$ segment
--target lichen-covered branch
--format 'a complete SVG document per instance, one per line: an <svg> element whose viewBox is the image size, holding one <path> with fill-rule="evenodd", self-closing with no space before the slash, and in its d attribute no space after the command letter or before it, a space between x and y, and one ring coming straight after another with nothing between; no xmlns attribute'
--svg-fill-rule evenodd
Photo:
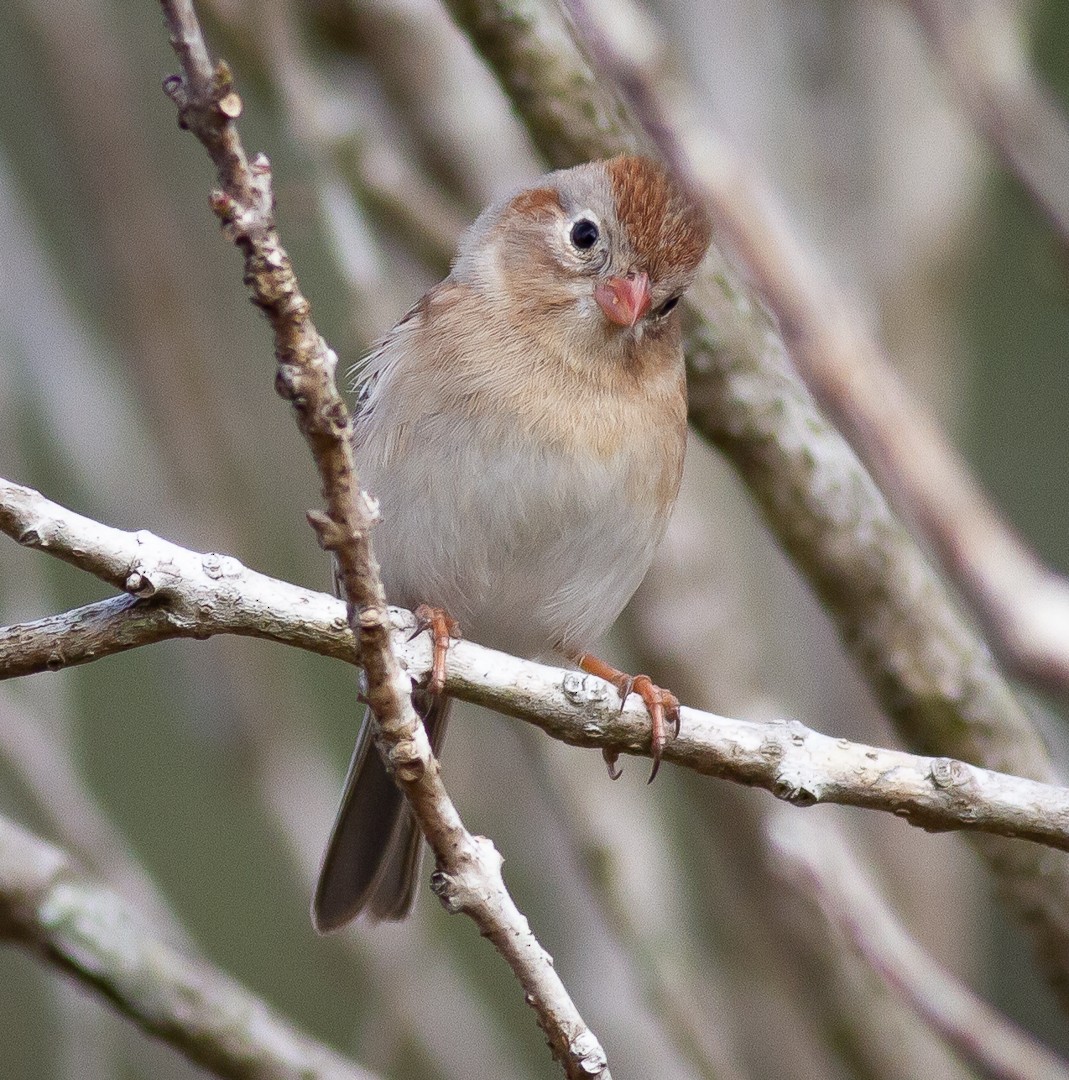
<svg viewBox="0 0 1069 1080"><path fill-rule="evenodd" d="M29 624L0 628L0 678L63 667L170 637L203 638L220 633L262 637L355 663L352 637L340 601L251 571L233 558L189 551L144 531L131 533L109 527L58 506L34 491L0 479L0 530L110 581L134 584L140 596L122 596ZM758 723L684 709L680 734L664 749L665 760L698 772L765 789L800 807L827 801L893 813L926 830L961 829L1024 838L1069 851L1069 790L980 768L946 757L925 757L833 739L796 722ZM633 699L621 712L617 691L599 678L534 664L460 640L450 648L445 688L453 695L531 722L569 744L631 754L649 755L649 716ZM414 618L407 612L390 608L388 620L394 654L406 686L429 674L430 656L424 634L411 640Z"/></svg>
<svg viewBox="0 0 1069 1080"><path fill-rule="evenodd" d="M218 1076L244 1080L374 1080L371 1075L293 1029L264 1003L221 972L183 956L148 929L144 920L116 894L82 875L64 852L0 817L0 938L24 947L106 999L148 1033L157 1036Z"/></svg>

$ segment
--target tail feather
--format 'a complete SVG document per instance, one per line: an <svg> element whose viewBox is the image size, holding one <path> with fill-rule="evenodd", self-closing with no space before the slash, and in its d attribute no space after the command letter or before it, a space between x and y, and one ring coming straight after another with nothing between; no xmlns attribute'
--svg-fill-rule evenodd
<svg viewBox="0 0 1069 1080"><path fill-rule="evenodd" d="M407 916L413 906L423 846L422 836L405 801L372 744L370 715L364 717L351 761L338 814L323 859L312 906L312 922L319 933L326 933L338 929L364 911L376 919L399 920ZM436 754L443 740L451 704L448 698L417 691L412 697Z"/></svg>

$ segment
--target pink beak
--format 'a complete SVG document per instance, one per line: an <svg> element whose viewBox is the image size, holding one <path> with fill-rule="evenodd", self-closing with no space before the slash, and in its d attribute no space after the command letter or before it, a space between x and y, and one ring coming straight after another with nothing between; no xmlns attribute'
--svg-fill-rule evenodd
<svg viewBox="0 0 1069 1080"><path fill-rule="evenodd" d="M610 322L623 327L632 327L649 311L651 304L651 295L649 279L646 273L641 272L624 278L616 276L598 282L594 289L594 298Z"/></svg>

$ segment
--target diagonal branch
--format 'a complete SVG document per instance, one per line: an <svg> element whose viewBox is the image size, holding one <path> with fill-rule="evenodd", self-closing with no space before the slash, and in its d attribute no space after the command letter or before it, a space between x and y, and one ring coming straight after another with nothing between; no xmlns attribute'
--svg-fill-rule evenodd
<svg viewBox="0 0 1069 1080"><path fill-rule="evenodd" d="M988 648L959 614L946 589L840 434L818 410L788 358L787 338L796 346L798 330L786 308L780 332L766 313L762 300L715 247L692 294L688 361L691 425L724 452L747 484L779 540L825 604L857 666L905 740L916 750L968 760L1047 781L1054 773L1043 742L993 662ZM519 11L502 0L443 0L485 58L526 123L540 150L559 167L651 144L567 35L556 8L533 2ZM1033 938L1036 953L1064 1002L1069 1003L1069 863L1064 858L987 836L976 841ZM714 197L748 181L711 133L696 133L680 155ZM840 308L820 308L820 327L841 335ZM655 114L651 131L680 145L674 127Z"/></svg>
<svg viewBox="0 0 1069 1080"><path fill-rule="evenodd" d="M501 857L487 839L473 836L465 828L441 780L438 764L410 700L410 686L391 649L388 610L369 533L377 518L376 502L360 489L352 454L350 416L335 384L336 357L317 330L275 226L270 166L263 155L247 160L234 122L243 108L225 64L212 65L191 0L162 0L164 15L183 73L165 81L165 89L178 107L180 124L195 133L215 164L221 189L212 194L212 204L228 237L244 255L246 285L273 328L277 361L276 390L293 405L300 428L316 462L327 510L308 512L322 547L333 554L356 646L356 660L365 673L367 699L377 730L376 742L437 859L439 895L448 910L467 913L510 965L549 1040L550 1047L569 1077L610 1079L604 1051L579 1014L552 963L506 889L501 874Z"/></svg>
<svg viewBox="0 0 1069 1080"><path fill-rule="evenodd" d="M234 558L192 552L143 531L132 533L108 527L58 506L34 491L0 480L0 529L107 580L133 581L147 598L119 597L32 623L0 629L0 678L77 663L170 637L204 638L220 633L262 637L354 663L353 640L338 600L248 570ZM796 806L836 803L892 813L925 830L959 829L1019 837L1069 851L1069 790L972 766L948 757L933 758L857 744L818 733L795 721L764 723L733 719L684 708L680 733L664 750L665 760L700 773L763 789ZM449 650L446 686L449 694L531 722L562 742L620 753L649 755L649 716L634 700L624 709L615 690L600 679L519 659L460 640ZM412 639L413 616L391 608L392 649L406 684L428 676L431 656L424 634Z"/></svg>
<svg viewBox="0 0 1069 1080"><path fill-rule="evenodd" d="M1000 515L922 404L911 396L863 317L839 296L788 229L761 180L726 147L707 138L706 166L702 174L719 234L743 260L757 289L775 314L789 355L822 407L858 453L895 506L928 541L945 572L961 590L1007 669L1064 698L1069 697L1069 582L1049 570ZM970 631L955 635L963 646Z"/></svg>

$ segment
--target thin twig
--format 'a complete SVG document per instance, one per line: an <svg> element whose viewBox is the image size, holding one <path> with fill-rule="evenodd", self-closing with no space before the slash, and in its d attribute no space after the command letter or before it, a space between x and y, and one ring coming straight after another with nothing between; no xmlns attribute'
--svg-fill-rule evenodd
<svg viewBox="0 0 1069 1080"><path fill-rule="evenodd" d="M162 0L164 15L184 74L169 78L164 86L178 107L180 123L197 135L217 168L221 189L211 200L228 236L244 254L246 283L273 328L278 369L275 388L294 406L298 424L318 467L328 511L308 513L322 547L334 554L338 579L347 602L347 618L356 638L356 658L365 673L367 700L378 728L377 744L437 858L437 892L448 910L467 913L510 965L549 1040L551 1049L569 1077L610 1079L604 1051L579 1014L552 964L503 884L500 856L488 839L473 836L464 827L444 786L425 732L411 704L409 680L400 669L391 647L389 617L369 534L377 516L377 504L360 489L352 454L350 416L335 384L336 357L316 329L274 224L270 166L263 154L248 162L234 122L243 108L226 65L212 65L190 0Z"/></svg>
<svg viewBox="0 0 1069 1080"><path fill-rule="evenodd" d="M500 1080L517 1080L526 1051L501 1035L490 1003L480 996L457 959L439 951L434 923L428 908L419 904L404 924L392 927L380 923L368 933L336 934L331 943L356 963L374 989L378 1006L363 1014L363 1027L390 1026L378 1039L408 1048L434 1063L437 1080L471 1080L474 1073ZM286 849L295 877L311 891L315 884L325 827L334 812L340 780L336 763L315 743L306 727L296 731L293 725L277 725L267 738L257 738L253 759L255 780L269 821L273 821ZM258 702L241 699L242 721L261 735L263 713L253 714ZM433 952L434 963L426 962Z"/></svg>
<svg viewBox="0 0 1069 1080"><path fill-rule="evenodd" d="M147 928L143 918L114 893L80 874L66 853L0 817L0 937L24 946L84 986L96 991L148 1033L157 1036L218 1076L244 1080L374 1080L371 1075L289 1026L265 1004L219 970L181 955Z"/></svg>
<svg viewBox="0 0 1069 1080"><path fill-rule="evenodd" d="M0 479L0 529L29 546L40 549L133 593L32 623L0 629L0 678L81 662L170 637L204 638L222 632L266 638L356 663L351 634L338 600L250 571L232 557L192 552L143 531L131 533L109 527L58 506L34 491ZM707 774L766 789L799 807L830 801L891 812L927 830L966 829L1028 839L1069 851L1069 790L972 766L947 757L933 758L871 747L819 734L795 721L766 724L726 718L684 708L681 734L664 749L665 760ZM460 640L450 648L446 687L450 694L538 724L549 735L575 745L643 755L649 754L649 717L633 698L622 712L617 692L601 679L521 660ZM428 675L430 658L424 634L411 641L412 614L390 608L386 618L393 660L406 687Z"/></svg>
<svg viewBox="0 0 1069 1080"><path fill-rule="evenodd" d="M1012 1022L986 1004L929 956L897 919L835 827L780 814L771 820L767 835L776 871L817 902L829 923L858 950L882 979L908 1002L961 1056L996 1080L1069 1080L1069 1065Z"/></svg>
<svg viewBox="0 0 1069 1080"><path fill-rule="evenodd" d="M560 830L571 838L584 887L600 912L607 929L633 966L650 1012L661 1026L666 1043L704 1080L748 1080L733 1025L720 1020L739 1005L719 979L722 956L712 965L706 957L686 956L679 946L677 913L684 911L682 863L687 853L667 843L662 821L644 805L628 808L630 801L599 792L592 800L588 773L570 756L555 754L534 731L522 740L523 762L543 796L547 814L558 814ZM645 913L656 909L660 918L651 921Z"/></svg>

